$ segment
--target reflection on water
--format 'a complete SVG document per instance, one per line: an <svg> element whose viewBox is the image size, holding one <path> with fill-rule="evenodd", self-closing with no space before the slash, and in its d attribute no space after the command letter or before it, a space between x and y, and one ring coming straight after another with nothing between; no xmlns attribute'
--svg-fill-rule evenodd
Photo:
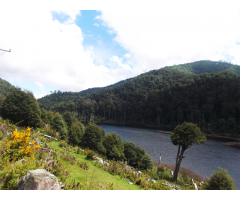
<svg viewBox="0 0 240 200"><path fill-rule="evenodd" d="M182 160L181 167L187 168L191 170L195 173L199 175L204 177L208 177L219 167L227 169L230 175L234 178L236 189L240 189L240 150L232 147L222 145L221 142L213 140L208 139L204 144L195 145L186 150L184 154L185 158ZM114 131L121 135L122 139L125 141L131 141L142 148L144 148L151 157L153 161L158 161L160 152L162 155L162 162L171 164L175 164L175 160L177 152L177 147L172 144L170 138L170 134L158 132L157 130L149 129L138 128L122 127L106 125L99 125L105 129L106 133L112 132Z"/></svg>

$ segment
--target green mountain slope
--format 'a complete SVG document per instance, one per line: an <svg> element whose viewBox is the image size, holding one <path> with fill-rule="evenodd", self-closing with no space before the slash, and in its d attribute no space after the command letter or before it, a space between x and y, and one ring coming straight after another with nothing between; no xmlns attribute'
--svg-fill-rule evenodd
<svg viewBox="0 0 240 200"><path fill-rule="evenodd" d="M72 99L68 101L52 104L51 110L62 113L68 110L83 120L93 120L94 116L104 122L137 125L153 126L165 129L173 129L176 125L186 121L197 123L205 133L214 133L224 135L230 135L234 137L239 137L240 131L240 92L239 90L240 76L232 71L239 71L240 66L234 65L227 63L207 61L199 61L197 62L177 66L167 67L145 73L119 84L109 88L104 88L99 91L91 93L78 99Z"/></svg>
<svg viewBox="0 0 240 200"><path fill-rule="evenodd" d="M10 89L12 86L10 83L0 78L0 95L3 95L1 96L6 97L8 93L10 90Z"/></svg>
<svg viewBox="0 0 240 200"><path fill-rule="evenodd" d="M105 87L99 87L91 88L78 92L66 92L56 91L52 92L52 94L46 96L39 99L38 98L38 102L40 107L45 109L48 110L60 103L66 103L71 101L75 101L83 99L83 97L88 95L94 92L100 91L100 90L113 87L121 84L131 79L127 79Z"/></svg>
<svg viewBox="0 0 240 200"><path fill-rule="evenodd" d="M223 62L218 62L206 60L202 60L204 61L198 61L191 63L184 64L172 66L170 67L166 67L167 69L174 70L187 74L195 74L208 73L225 71L236 72L234 73L240 74L240 66L238 65L234 65L229 63Z"/></svg>

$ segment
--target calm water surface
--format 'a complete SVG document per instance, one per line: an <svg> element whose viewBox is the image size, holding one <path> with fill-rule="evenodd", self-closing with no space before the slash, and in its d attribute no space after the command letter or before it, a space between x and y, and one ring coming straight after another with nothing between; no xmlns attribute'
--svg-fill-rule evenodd
<svg viewBox="0 0 240 200"><path fill-rule="evenodd" d="M181 166L191 170L195 173L203 177L210 177L213 172L219 167L227 169L230 175L234 178L235 184L236 189L240 189L240 150L235 148L222 145L221 142L213 140L208 139L204 144L195 145L186 150L184 154L185 157L182 161ZM177 147L172 144L170 138L170 134L158 132L158 130L138 128L122 127L106 125L99 125L105 129L106 133L112 132L114 131L121 135L121 136L124 141L128 141L135 142L135 144L145 149L147 153L151 156L152 160L158 162L160 153L162 154L162 162L174 165L177 152Z"/></svg>

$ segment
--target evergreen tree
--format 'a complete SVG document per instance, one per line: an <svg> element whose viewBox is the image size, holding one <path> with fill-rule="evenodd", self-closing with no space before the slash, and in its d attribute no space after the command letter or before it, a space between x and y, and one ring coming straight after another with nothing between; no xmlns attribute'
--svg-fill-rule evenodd
<svg viewBox="0 0 240 200"><path fill-rule="evenodd" d="M146 169L152 169L153 165L153 161L152 161L150 156L146 153L146 151L135 144L135 143L127 141L128 142L124 142L124 152L125 158L128 162L128 164L136 168L148 170Z"/></svg>
<svg viewBox="0 0 240 200"><path fill-rule="evenodd" d="M73 123L73 120L70 112L68 111L64 113L63 116L64 120L66 123L68 127L68 129L70 129Z"/></svg>
<svg viewBox="0 0 240 200"><path fill-rule="evenodd" d="M106 152L106 150L102 143L103 139L103 134L101 130L97 125L93 123L89 123L85 129L85 132L83 136L83 144L85 148L88 148L97 151L102 154L105 154Z"/></svg>
<svg viewBox="0 0 240 200"><path fill-rule="evenodd" d="M209 190L234 190L234 182L233 180L226 169L220 168L218 170L213 173L213 176L212 174L209 181L206 185L206 189Z"/></svg>
<svg viewBox="0 0 240 200"><path fill-rule="evenodd" d="M61 137L61 139L65 139L67 135L67 129L64 121L61 115L62 114L56 113L53 119L51 124L52 128L59 132Z"/></svg>
<svg viewBox="0 0 240 200"><path fill-rule="evenodd" d="M69 130L68 136L68 140L70 144L81 146L83 134L83 127L81 123L82 122L77 122L79 123L74 123Z"/></svg>
<svg viewBox="0 0 240 200"><path fill-rule="evenodd" d="M21 91L21 89L17 89L12 87L11 90L4 101L3 101L1 109L1 114L3 118L7 118L11 120L15 123L17 123L21 122L21 124L19 125L34 127L40 127L41 124L40 111L38 104L32 93L28 91Z"/></svg>
<svg viewBox="0 0 240 200"><path fill-rule="evenodd" d="M120 160L124 158L124 147L121 136L115 132L112 132L106 135L105 136L103 140L103 145L106 149L106 154L109 159L113 159L114 158L116 160Z"/></svg>
<svg viewBox="0 0 240 200"><path fill-rule="evenodd" d="M173 133L174 133L171 137L171 141L174 145L178 145L178 150L176 160L176 164L174 174L173 181L177 182L177 177L181 162L184 157L183 155L185 151L186 150L191 146L194 144L200 144L205 142L206 140L206 138L203 132L198 128L196 124L185 122L183 124L179 125L174 129Z"/></svg>

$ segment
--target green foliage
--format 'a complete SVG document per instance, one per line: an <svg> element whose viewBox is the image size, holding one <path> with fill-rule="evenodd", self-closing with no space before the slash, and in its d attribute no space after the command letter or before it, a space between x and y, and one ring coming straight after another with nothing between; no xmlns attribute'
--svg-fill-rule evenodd
<svg viewBox="0 0 240 200"><path fill-rule="evenodd" d="M229 174L227 170L222 168L218 168L218 170L214 172L211 176L209 181L208 182L205 187L208 190L234 190L234 181Z"/></svg>
<svg viewBox="0 0 240 200"><path fill-rule="evenodd" d="M51 126L54 129L60 133L61 139L65 139L67 135L67 129L63 119L61 115L62 114L56 113L52 121Z"/></svg>
<svg viewBox="0 0 240 200"><path fill-rule="evenodd" d="M80 146L82 146L83 131L83 127L81 123L82 122L77 122L79 123L74 123L69 130L68 136L68 140L70 144Z"/></svg>
<svg viewBox="0 0 240 200"><path fill-rule="evenodd" d="M106 150L102 144L103 139L103 135L102 131L97 125L93 123L89 123L85 129L85 132L83 136L83 146L86 148L88 148L96 151L102 154L105 154L106 152Z"/></svg>
<svg viewBox="0 0 240 200"><path fill-rule="evenodd" d="M8 82L0 78L0 95L4 97L6 97L12 87L15 87L13 86Z"/></svg>
<svg viewBox="0 0 240 200"><path fill-rule="evenodd" d="M60 140L59 146L62 147L67 148L67 146L68 146L66 141L62 140L61 142Z"/></svg>
<svg viewBox="0 0 240 200"><path fill-rule="evenodd" d="M66 112L62 115L64 120L66 123L68 127L69 130L72 126L73 122L73 120L71 114L68 110L67 112Z"/></svg>
<svg viewBox="0 0 240 200"><path fill-rule="evenodd" d="M230 64L223 62L199 61L197 62L174 66L151 71L140 75L115 86L102 89L100 91L92 93L84 97L75 93L55 93L38 101L40 102L44 101L48 98L52 100L52 110L62 113L67 111L78 113L78 118L89 120L93 116L95 120L111 123L138 125L160 126L162 129L171 130L185 121L191 122L197 124L205 133L226 134L236 137L240 137L240 127L239 103L240 95L239 91L240 73L240 66Z"/></svg>
<svg viewBox="0 0 240 200"><path fill-rule="evenodd" d="M31 159L26 159L26 160L24 163L20 162L15 162L17 163L10 164L6 167L5 167L1 173L1 177L0 177L2 181L1 189L6 190L15 190L15 189L20 178L25 175L30 170L39 169L43 168L42 167L39 162L36 161Z"/></svg>
<svg viewBox="0 0 240 200"><path fill-rule="evenodd" d="M85 150L86 158L89 159L93 160L94 154L94 152L92 150L88 149Z"/></svg>
<svg viewBox="0 0 240 200"><path fill-rule="evenodd" d="M135 143L130 142L126 141L128 142L124 142L124 153L125 157L129 164L130 165L136 168L148 170L146 169L152 169L153 165L153 161L152 161L150 156L148 155L144 149L142 149L136 145L135 144Z"/></svg>
<svg viewBox="0 0 240 200"><path fill-rule="evenodd" d="M124 157L124 147L121 136L115 132L112 132L104 136L103 143L103 145L106 149L106 155L108 158L109 159L122 160Z"/></svg>
<svg viewBox="0 0 240 200"><path fill-rule="evenodd" d="M87 170L89 169L89 164L88 164L85 162L77 161L77 165L81 167L82 169Z"/></svg>
<svg viewBox="0 0 240 200"><path fill-rule="evenodd" d="M140 166L141 169L152 169L153 167L153 162L150 156L145 152L145 153L140 161L141 165Z"/></svg>
<svg viewBox="0 0 240 200"><path fill-rule="evenodd" d="M74 165L75 164L77 160L76 157L70 154L61 154L60 156L62 160L63 160L70 163L72 165Z"/></svg>
<svg viewBox="0 0 240 200"><path fill-rule="evenodd" d="M21 91L20 89L12 88L11 89L6 98L3 102L1 108L1 114L3 118L12 120L15 124L21 122L21 125L26 126L36 127L40 127L41 124L40 111L38 104L32 93L28 91Z"/></svg>
<svg viewBox="0 0 240 200"><path fill-rule="evenodd" d="M202 131L197 127L197 125L190 122L185 122L182 124L177 126L174 130L174 135L171 136L171 141L174 145L178 145L182 146L182 147L185 151L186 149L194 144L198 144L203 143L206 141L206 137Z"/></svg>
<svg viewBox="0 0 240 200"><path fill-rule="evenodd" d="M202 131L197 126L197 125L190 122L185 122L176 127L173 132L175 134L171 135L171 141L173 144L178 146L178 150L176 160L176 164L174 174L173 181L177 182L178 173L181 163L182 159L184 158L183 155L185 151L186 150L191 146L194 144L200 144L205 142L206 141L206 137Z"/></svg>

